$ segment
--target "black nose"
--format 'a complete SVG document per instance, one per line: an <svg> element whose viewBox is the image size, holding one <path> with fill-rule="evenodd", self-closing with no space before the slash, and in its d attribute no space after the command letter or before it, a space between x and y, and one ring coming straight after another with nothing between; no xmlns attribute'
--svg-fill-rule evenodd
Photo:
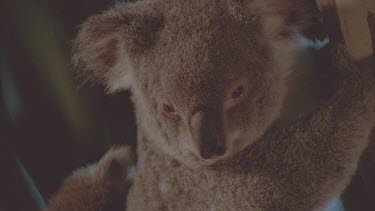
<svg viewBox="0 0 375 211"><path fill-rule="evenodd" d="M190 122L190 129L193 139L193 140L199 151L200 155L204 159L209 159L215 156L221 156L225 154L226 150L225 143L222 126L222 121L219 113L212 109L204 108L195 111L191 117Z"/></svg>
<svg viewBox="0 0 375 211"><path fill-rule="evenodd" d="M221 156L225 154L226 150L224 146L218 146L214 147L210 146L209 146L202 148L200 151L200 156L204 159L209 159L215 156Z"/></svg>

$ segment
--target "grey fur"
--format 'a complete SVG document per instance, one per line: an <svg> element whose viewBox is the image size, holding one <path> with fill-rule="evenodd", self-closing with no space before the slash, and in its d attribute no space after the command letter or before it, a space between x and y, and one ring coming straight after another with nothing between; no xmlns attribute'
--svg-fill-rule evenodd
<svg viewBox="0 0 375 211"><path fill-rule="evenodd" d="M370 131L374 127L375 105L374 70L358 71L341 45L333 49L331 57L339 73L330 70L326 72L296 66L299 51L297 47L298 31L309 23L308 1L244 0L153 0L117 6L84 22L77 40L76 61L82 69L83 75L89 81L100 82L107 86L109 91L128 89L132 90L138 126L138 152L137 175L127 199L127 210L312 210L320 208L330 199L342 191L352 175L352 170L369 140ZM190 124L194 112L203 107L219 112L226 150L224 155L205 159L200 156L201 146L195 142L204 142L203 136L192 135ZM339 85L332 96L328 95L335 89L325 89L321 94L317 89L319 78L335 74L340 75ZM231 93L241 84L246 92L238 99L231 99ZM169 105L169 113L165 111L165 104Z"/></svg>

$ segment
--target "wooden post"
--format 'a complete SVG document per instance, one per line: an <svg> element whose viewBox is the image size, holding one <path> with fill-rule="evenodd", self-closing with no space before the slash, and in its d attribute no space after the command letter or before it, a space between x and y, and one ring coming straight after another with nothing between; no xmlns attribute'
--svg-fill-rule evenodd
<svg viewBox="0 0 375 211"><path fill-rule="evenodd" d="M368 15L368 24L370 29L372 41L372 45L373 53L374 63L375 61L375 14L371 12L369 12Z"/></svg>
<svg viewBox="0 0 375 211"><path fill-rule="evenodd" d="M369 57L373 52L371 38L371 34L368 25L368 12L372 12L375 13L375 0L315 0L323 13L323 17L329 33L331 41L343 41L346 45L350 53L354 60L358 61Z"/></svg>
<svg viewBox="0 0 375 211"><path fill-rule="evenodd" d="M340 21L340 25L342 30L344 39L350 53L355 60L360 60L366 58L372 54L372 47L371 36L367 21L368 12L370 11L375 12L375 0L336 0L337 10L338 16Z"/></svg>

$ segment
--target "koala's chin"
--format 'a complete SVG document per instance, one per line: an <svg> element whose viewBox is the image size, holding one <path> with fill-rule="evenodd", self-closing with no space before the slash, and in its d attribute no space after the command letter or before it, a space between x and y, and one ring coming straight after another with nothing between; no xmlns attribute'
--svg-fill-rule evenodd
<svg viewBox="0 0 375 211"><path fill-rule="evenodd" d="M179 163L191 169L198 169L212 166L216 165L220 165L220 163L233 158L237 155L253 145L255 141L255 137L249 138L250 137L245 138L245 134L239 134L233 139L228 139L226 153L220 156L214 156L208 159L203 159L194 149L188 148L176 150L172 153L167 154L173 154L172 157Z"/></svg>
<svg viewBox="0 0 375 211"><path fill-rule="evenodd" d="M180 163L191 169L198 169L208 167L216 164L226 159L230 156L229 154L223 155L225 156L219 156L221 157L216 156L206 160L204 160L195 155L196 154L191 153L190 155L186 155L184 158L180 159L179 158Z"/></svg>

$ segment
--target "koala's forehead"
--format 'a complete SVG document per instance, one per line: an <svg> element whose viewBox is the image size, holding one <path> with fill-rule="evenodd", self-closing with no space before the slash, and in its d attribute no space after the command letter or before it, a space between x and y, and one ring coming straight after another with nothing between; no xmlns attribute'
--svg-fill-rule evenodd
<svg viewBox="0 0 375 211"><path fill-rule="evenodd" d="M250 18L241 20L233 16L228 9L224 5L216 4L206 5L198 3L196 5L187 3L185 7L169 8L170 12L165 15L165 27L159 35L158 41L154 47L153 51L149 54L151 58L147 58L148 65L145 71L155 73L158 81L162 84L164 90L169 92L170 95L181 95L183 92L187 97L195 96L199 93L209 93L211 96L216 93L220 93L231 80L235 80L240 74L246 71L250 71L257 66L258 58L260 54L265 54L265 47L262 42L262 38L259 21L255 18Z"/></svg>

